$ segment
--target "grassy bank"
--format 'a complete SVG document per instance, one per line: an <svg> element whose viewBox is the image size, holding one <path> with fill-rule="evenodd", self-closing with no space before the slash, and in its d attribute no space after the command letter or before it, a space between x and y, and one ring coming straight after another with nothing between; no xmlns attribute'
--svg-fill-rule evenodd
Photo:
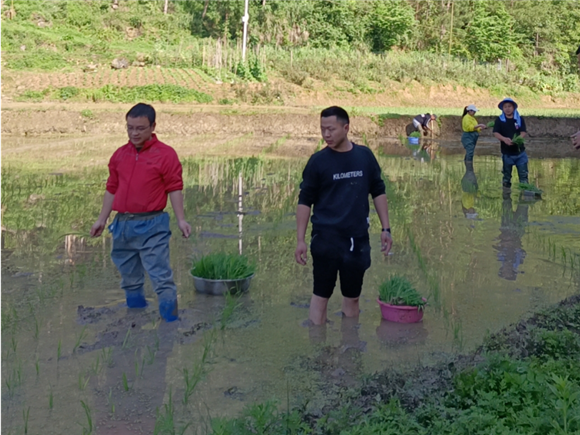
<svg viewBox="0 0 580 435"><path fill-rule="evenodd" d="M212 427L214 435L279 434L339 434L343 435L400 434L576 434L580 432L580 296L574 296L553 307L541 311L511 327L491 336L472 354L453 357L434 366L416 367L406 371L390 370L368 377L360 389L345 391L339 403L330 404L323 412L323 417L304 414L299 407L292 411L280 411L274 402L250 406L242 417L231 420L214 420Z"/></svg>
<svg viewBox="0 0 580 435"><path fill-rule="evenodd" d="M170 2L170 14L162 13L162 2L123 1L113 10L109 1L31 2L15 0L13 9L6 3L2 23L3 92L17 99L30 101L53 100L111 101L132 102L136 100L207 103L212 100L224 104L278 104L311 99L313 94L322 92L334 98L373 101L379 96L396 104L407 100L409 88L419 98L426 98L423 89L449 85L448 93L462 93L460 88L479 91L481 97L502 97L509 94L524 100L536 100L538 108L546 105L538 96L550 96L557 99L572 98L566 105L573 106L577 101L580 84L577 74L556 75L514 64L480 62L439 52L400 50L373 52L363 46L336 46L324 47L307 44L278 44L259 42L259 37L252 39L247 62L242 62L240 40L219 38L203 38L192 31L192 12L186 2ZM128 69L111 70L111 61L116 58L127 59ZM175 88L152 92L141 88L156 85Z"/></svg>

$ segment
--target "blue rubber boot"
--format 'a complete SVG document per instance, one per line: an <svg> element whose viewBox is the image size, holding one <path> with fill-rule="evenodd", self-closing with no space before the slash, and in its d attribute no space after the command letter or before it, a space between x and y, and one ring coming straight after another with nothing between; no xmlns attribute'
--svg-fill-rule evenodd
<svg viewBox="0 0 580 435"><path fill-rule="evenodd" d="M126 303L129 308L143 308L147 306L147 302L145 298L144 291L142 290L140 291L126 291Z"/></svg>
<svg viewBox="0 0 580 435"><path fill-rule="evenodd" d="M167 322L172 322L178 319L178 307L177 300L168 300L164 301L160 301L159 306L159 311L162 318Z"/></svg>

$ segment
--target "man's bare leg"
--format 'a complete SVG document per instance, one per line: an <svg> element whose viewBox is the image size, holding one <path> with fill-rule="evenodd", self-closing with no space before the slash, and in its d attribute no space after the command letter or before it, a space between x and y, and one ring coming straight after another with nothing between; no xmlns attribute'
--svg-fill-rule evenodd
<svg viewBox="0 0 580 435"><path fill-rule="evenodd" d="M360 311L359 306L359 298L351 298L343 297L342 308L342 313L347 317L355 317L359 316Z"/></svg>
<svg viewBox="0 0 580 435"><path fill-rule="evenodd" d="M311 299L310 307L309 312L309 318L311 322L315 325L321 325L326 323L327 319L327 312L328 298L324 298L314 295L313 295Z"/></svg>

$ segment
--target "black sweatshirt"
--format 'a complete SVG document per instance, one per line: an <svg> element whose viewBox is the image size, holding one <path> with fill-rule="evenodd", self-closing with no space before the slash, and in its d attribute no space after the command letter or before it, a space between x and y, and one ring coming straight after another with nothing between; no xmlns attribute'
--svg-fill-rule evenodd
<svg viewBox="0 0 580 435"><path fill-rule="evenodd" d="M506 122L502 122L499 117L497 117L494 126L493 133L498 133L501 135L510 139L513 139L515 134L519 136L521 132L527 132L525 121L523 117L520 117L521 121L521 126L517 129L515 118L506 118ZM516 145L509 146L502 141L500 141L501 147L501 153L507 155L518 155L525 150L525 146L520 146L522 147L518 149Z"/></svg>
<svg viewBox="0 0 580 435"><path fill-rule="evenodd" d="M359 237L368 234L369 220L369 194L374 198L385 193L385 185L382 179L380 166L371 150L366 147L353 144L353 149L347 152L338 152L327 147L311 156L303 172L303 180L300 186L299 204L314 208L311 220L313 227L313 233L320 231L328 231L348 237Z"/></svg>

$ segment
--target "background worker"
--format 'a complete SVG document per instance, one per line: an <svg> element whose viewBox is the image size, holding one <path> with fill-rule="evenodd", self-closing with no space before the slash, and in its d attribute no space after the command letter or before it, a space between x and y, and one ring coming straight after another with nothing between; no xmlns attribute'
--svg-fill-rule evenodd
<svg viewBox="0 0 580 435"><path fill-rule="evenodd" d="M466 151L465 162L473 162L474 152L479 136L481 130L486 128L486 124L479 124L475 118L475 114L478 110L475 105L471 104L464 108L462 118L462 126L463 132L461 138L462 145Z"/></svg>
<svg viewBox="0 0 580 435"><path fill-rule="evenodd" d="M438 117L436 115L427 113L428 114L421 114L414 117L413 122L413 126L415 127L415 131L421 131L422 129L424 135L427 135L429 131L432 131L432 128L430 127L431 121L435 121Z"/></svg>

